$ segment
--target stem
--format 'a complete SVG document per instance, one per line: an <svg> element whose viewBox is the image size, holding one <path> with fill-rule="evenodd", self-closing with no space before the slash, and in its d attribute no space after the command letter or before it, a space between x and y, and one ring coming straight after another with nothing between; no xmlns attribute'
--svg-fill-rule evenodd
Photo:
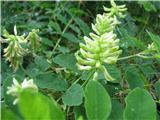
<svg viewBox="0 0 160 120"><path fill-rule="evenodd" d="M137 54L136 54L125 57L118 58L118 60L122 60L131 58L136 57L140 54L139 53Z"/></svg>
<svg viewBox="0 0 160 120"><path fill-rule="evenodd" d="M76 84L80 79L82 77L79 77L72 85ZM62 95L61 97L60 97L56 100L57 104L62 98ZM70 88L69 86L68 90Z"/></svg>
<svg viewBox="0 0 160 120"><path fill-rule="evenodd" d="M64 34L71 23L72 23L73 19L72 17L66 26L65 26L64 30L63 30L60 38L58 39L56 44L52 51L52 55L56 49L57 48L59 44L62 39L62 35Z"/></svg>
<svg viewBox="0 0 160 120"><path fill-rule="evenodd" d="M82 85L82 87L86 85L93 75L95 71L93 71L90 75L86 81L85 79L85 81Z"/></svg>
<svg viewBox="0 0 160 120"><path fill-rule="evenodd" d="M73 85L76 84L80 79L81 81L81 77L79 77L73 84Z"/></svg>
<svg viewBox="0 0 160 120"><path fill-rule="evenodd" d="M85 81L82 85L82 87L88 82L93 75L95 71L93 71L90 75L86 81L85 79ZM80 79L81 81L81 77L79 77L72 85L76 84ZM56 100L57 104L62 98L62 95L61 97L60 97ZM68 87L68 89L69 89L69 88Z"/></svg>

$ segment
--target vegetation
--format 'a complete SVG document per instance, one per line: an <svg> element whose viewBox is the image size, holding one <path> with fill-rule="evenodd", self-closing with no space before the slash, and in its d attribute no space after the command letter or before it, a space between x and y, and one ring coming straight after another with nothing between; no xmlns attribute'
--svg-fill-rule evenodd
<svg viewBox="0 0 160 120"><path fill-rule="evenodd" d="M77 1L73 2L63 1L6 1L2 1L1 42L1 51L2 57L1 61L2 75L1 101L2 109L2 120L159 120L160 118L160 27L160 1L112 1Z"/></svg>

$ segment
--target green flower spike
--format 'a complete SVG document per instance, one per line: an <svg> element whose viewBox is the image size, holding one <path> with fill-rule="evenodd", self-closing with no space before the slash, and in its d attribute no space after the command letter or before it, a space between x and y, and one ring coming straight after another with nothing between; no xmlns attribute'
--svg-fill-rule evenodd
<svg viewBox="0 0 160 120"><path fill-rule="evenodd" d="M112 14L113 14L111 10L110 14L107 13L106 15L105 13L102 15L98 14L96 18L96 23L94 24L92 24L92 28L95 33L90 33L89 36L91 37L84 36L84 39L85 43L80 43L80 50L75 54L77 61L77 65L80 70L89 70L94 69L95 71L94 76L93 74L93 79L96 80L98 76L98 71L99 71L103 72L104 76L107 79L105 80L111 81L115 79L111 77L104 65L107 63L108 64L112 64L116 63L118 58L122 51L120 50L119 49L119 38L118 40L115 33L114 35L114 31L117 24L119 24L119 23L116 17L111 15ZM110 9L114 9L116 5L113 0L112 2L111 0L112 8ZM114 13L116 15L120 15L121 10L118 9L116 14Z"/></svg>
<svg viewBox="0 0 160 120"><path fill-rule="evenodd" d="M40 45L41 38L39 37L37 33L40 31L37 29L33 29L32 32L30 32L26 39L30 41L30 44L29 44L32 50L36 52L38 49Z"/></svg>
<svg viewBox="0 0 160 120"><path fill-rule="evenodd" d="M4 56L6 59L6 60L10 62L10 66L14 68L16 70L22 62L23 61L23 57L27 51L23 48L21 44L23 43L23 44L27 42L27 41L24 37L24 35L20 36L17 35L16 25L15 27L14 25L14 34L16 35L11 35L6 31L4 31L4 35L3 36L7 38L5 40L9 43L8 47L4 49L4 54L5 52Z"/></svg>
<svg viewBox="0 0 160 120"><path fill-rule="evenodd" d="M112 17L117 16L123 18L126 16L122 13L125 12L127 9L125 5L115 5L117 4L113 1L115 0L111 0L111 6L113 7L110 8L104 7L104 9L107 13L105 14L109 17Z"/></svg>

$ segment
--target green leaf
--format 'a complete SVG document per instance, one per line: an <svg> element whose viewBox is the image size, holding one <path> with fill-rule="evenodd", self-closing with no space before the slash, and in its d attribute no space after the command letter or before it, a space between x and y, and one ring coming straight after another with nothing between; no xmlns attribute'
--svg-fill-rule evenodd
<svg viewBox="0 0 160 120"><path fill-rule="evenodd" d="M42 38L41 43L42 43L48 46L53 47L53 45L52 41L47 38L43 37Z"/></svg>
<svg viewBox="0 0 160 120"><path fill-rule="evenodd" d="M81 76L81 80L87 80L91 78L95 71L93 70L89 70L87 71L83 71ZM104 77L103 78L104 80Z"/></svg>
<svg viewBox="0 0 160 120"><path fill-rule="evenodd" d="M49 62L42 56L36 56L35 58L35 62L36 64L41 70L46 71L50 66Z"/></svg>
<svg viewBox="0 0 160 120"><path fill-rule="evenodd" d="M69 26L73 31L79 34L81 33L80 29L76 26L73 24Z"/></svg>
<svg viewBox="0 0 160 120"><path fill-rule="evenodd" d="M126 30L128 29L120 28L119 30L121 37L122 37L120 43L121 41L121 47L126 48L130 47L135 48L139 48L137 49L143 50L145 48L145 44L140 40L135 37L133 37L133 35Z"/></svg>
<svg viewBox="0 0 160 120"><path fill-rule="evenodd" d="M27 120L32 120L30 119L39 120L64 120L65 118L63 113L60 109L57 104L54 100L51 100L47 97L35 91L28 89L23 91L22 91L19 97L19 100L18 105L21 113L23 117Z"/></svg>
<svg viewBox="0 0 160 120"><path fill-rule="evenodd" d="M73 109L74 113L75 120L87 120L84 107L82 106L80 106L76 107L78 106L74 107L74 111Z"/></svg>
<svg viewBox="0 0 160 120"><path fill-rule="evenodd" d="M144 84L143 78L144 79L139 72L137 68L133 67L134 68L126 69L125 78L129 84L129 86L132 90L133 89L137 87L139 87L143 88Z"/></svg>
<svg viewBox="0 0 160 120"><path fill-rule="evenodd" d="M28 65L26 70L29 75L34 78L35 77L42 73L44 73L39 69L39 65L38 67L35 63L32 63Z"/></svg>
<svg viewBox="0 0 160 120"><path fill-rule="evenodd" d="M110 115L108 119L109 120L123 120L123 108L122 104L118 101L116 100L112 100L112 110Z"/></svg>
<svg viewBox="0 0 160 120"><path fill-rule="evenodd" d="M42 73L44 74L40 74L40 75L36 77L35 82L38 86L39 87L43 89L44 88L45 88L56 91L63 91L67 89L67 83L64 79L59 77L56 75L52 73Z"/></svg>
<svg viewBox="0 0 160 120"><path fill-rule="evenodd" d="M62 67L72 70L76 72L78 71L76 65L76 60L74 55L72 54L61 54L57 55L54 59L53 57L53 62L57 64Z"/></svg>
<svg viewBox="0 0 160 120"><path fill-rule="evenodd" d="M82 103L83 95L83 89L79 84L75 84L71 86L62 97L63 102L65 105L74 106L78 106Z"/></svg>
<svg viewBox="0 0 160 120"><path fill-rule="evenodd" d="M139 0L138 3L138 4L142 5L147 12L153 11L156 12L157 10L155 6L154 7L154 3L153 5L150 1L141 1Z"/></svg>
<svg viewBox="0 0 160 120"><path fill-rule="evenodd" d="M58 20L62 22L63 24L67 24L67 18L65 17L60 14L55 14Z"/></svg>
<svg viewBox="0 0 160 120"><path fill-rule="evenodd" d="M79 18L75 18L74 20L75 22L80 28L85 35L89 34L90 30L89 26L82 20Z"/></svg>
<svg viewBox="0 0 160 120"><path fill-rule="evenodd" d="M158 53L160 54L160 36L154 34L150 32L148 32L148 33L151 38L151 39L154 43L156 47Z"/></svg>
<svg viewBox="0 0 160 120"><path fill-rule="evenodd" d="M153 69L152 62L150 64L144 65L139 66L140 69L148 80L152 79L153 78L155 73L157 72L155 71L157 70Z"/></svg>
<svg viewBox="0 0 160 120"><path fill-rule="evenodd" d="M51 27L57 32L61 33L61 29L58 23L51 21L50 21L48 25Z"/></svg>
<svg viewBox="0 0 160 120"><path fill-rule="evenodd" d="M137 89L132 90L125 99L126 105L126 107L124 111L124 119L127 120L156 120L156 105L154 101L148 91L140 88L135 88Z"/></svg>
<svg viewBox="0 0 160 120"><path fill-rule="evenodd" d="M85 107L88 119L91 120L106 120L110 114L111 110L111 102L110 97L104 87L97 81L90 81L87 85L85 91Z"/></svg>
<svg viewBox="0 0 160 120"><path fill-rule="evenodd" d="M79 42L79 40L74 34L67 32L61 35L63 36L63 37L72 42L77 43Z"/></svg>
<svg viewBox="0 0 160 120"><path fill-rule="evenodd" d="M18 116L17 116L9 109L8 109L4 106L2 106L2 120L20 120Z"/></svg>
<svg viewBox="0 0 160 120"><path fill-rule="evenodd" d="M58 50L64 54L65 54L69 52L69 49L67 47L61 46L57 48L59 49Z"/></svg>
<svg viewBox="0 0 160 120"><path fill-rule="evenodd" d="M156 91L157 95L159 98L160 100L160 80L158 80L155 84L154 86Z"/></svg>
<svg viewBox="0 0 160 120"><path fill-rule="evenodd" d="M114 79L113 81L110 81L114 83L119 83L121 80L121 71L114 65L107 65L106 67L109 73Z"/></svg>

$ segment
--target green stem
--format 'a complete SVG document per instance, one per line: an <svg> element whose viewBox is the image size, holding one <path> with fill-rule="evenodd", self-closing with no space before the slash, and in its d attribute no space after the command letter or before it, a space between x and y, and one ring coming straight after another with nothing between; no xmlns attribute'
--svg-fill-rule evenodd
<svg viewBox="0 0 160 120"><path fill-rule="evenodd" d="M85 81L82 85L82 87L86 85L86 84L90 79L93 75L95 71L93 71L90 75L86 81L85 79ZM72 85L77 83L77 81L78 83L80 79L81 81L81 77L79 77ZM57 104L62 98L62 95L61 97L60 97L56 100Z"/></svg>
<svg viewBox="0 0 160 120"><path fill-rule="evenodd" d="M80 78L82 77L79 77L72 85L76 84L79 80L82 80ZM60 97L56 100L57 104L62 98L62 95L61 97ZM69 88L68 87L68 89L69 89Z"/></svg>
<svg viewBox="0 0 160 120"><path fill-rule="evenodd" d="M93 76L95 71L93 71L90 75L86 81L85 79L85 81L82 85L82 87L86 85L92 77Z"/></svg>
<svg viewBox="0 0 160 120"><path fill-rule="evenodd" d="M77 81L78 83L80 79L81 81L81 77L79 77L73 84L73 85L77 83Z"/></svg>
<svg viewBox="0 0 160 120"><path fill-rule="evenodd" d="M118 60L123 60L135 57L137 57L139 54L140 53L136 54L124 57L118 58Z"/></svg>

